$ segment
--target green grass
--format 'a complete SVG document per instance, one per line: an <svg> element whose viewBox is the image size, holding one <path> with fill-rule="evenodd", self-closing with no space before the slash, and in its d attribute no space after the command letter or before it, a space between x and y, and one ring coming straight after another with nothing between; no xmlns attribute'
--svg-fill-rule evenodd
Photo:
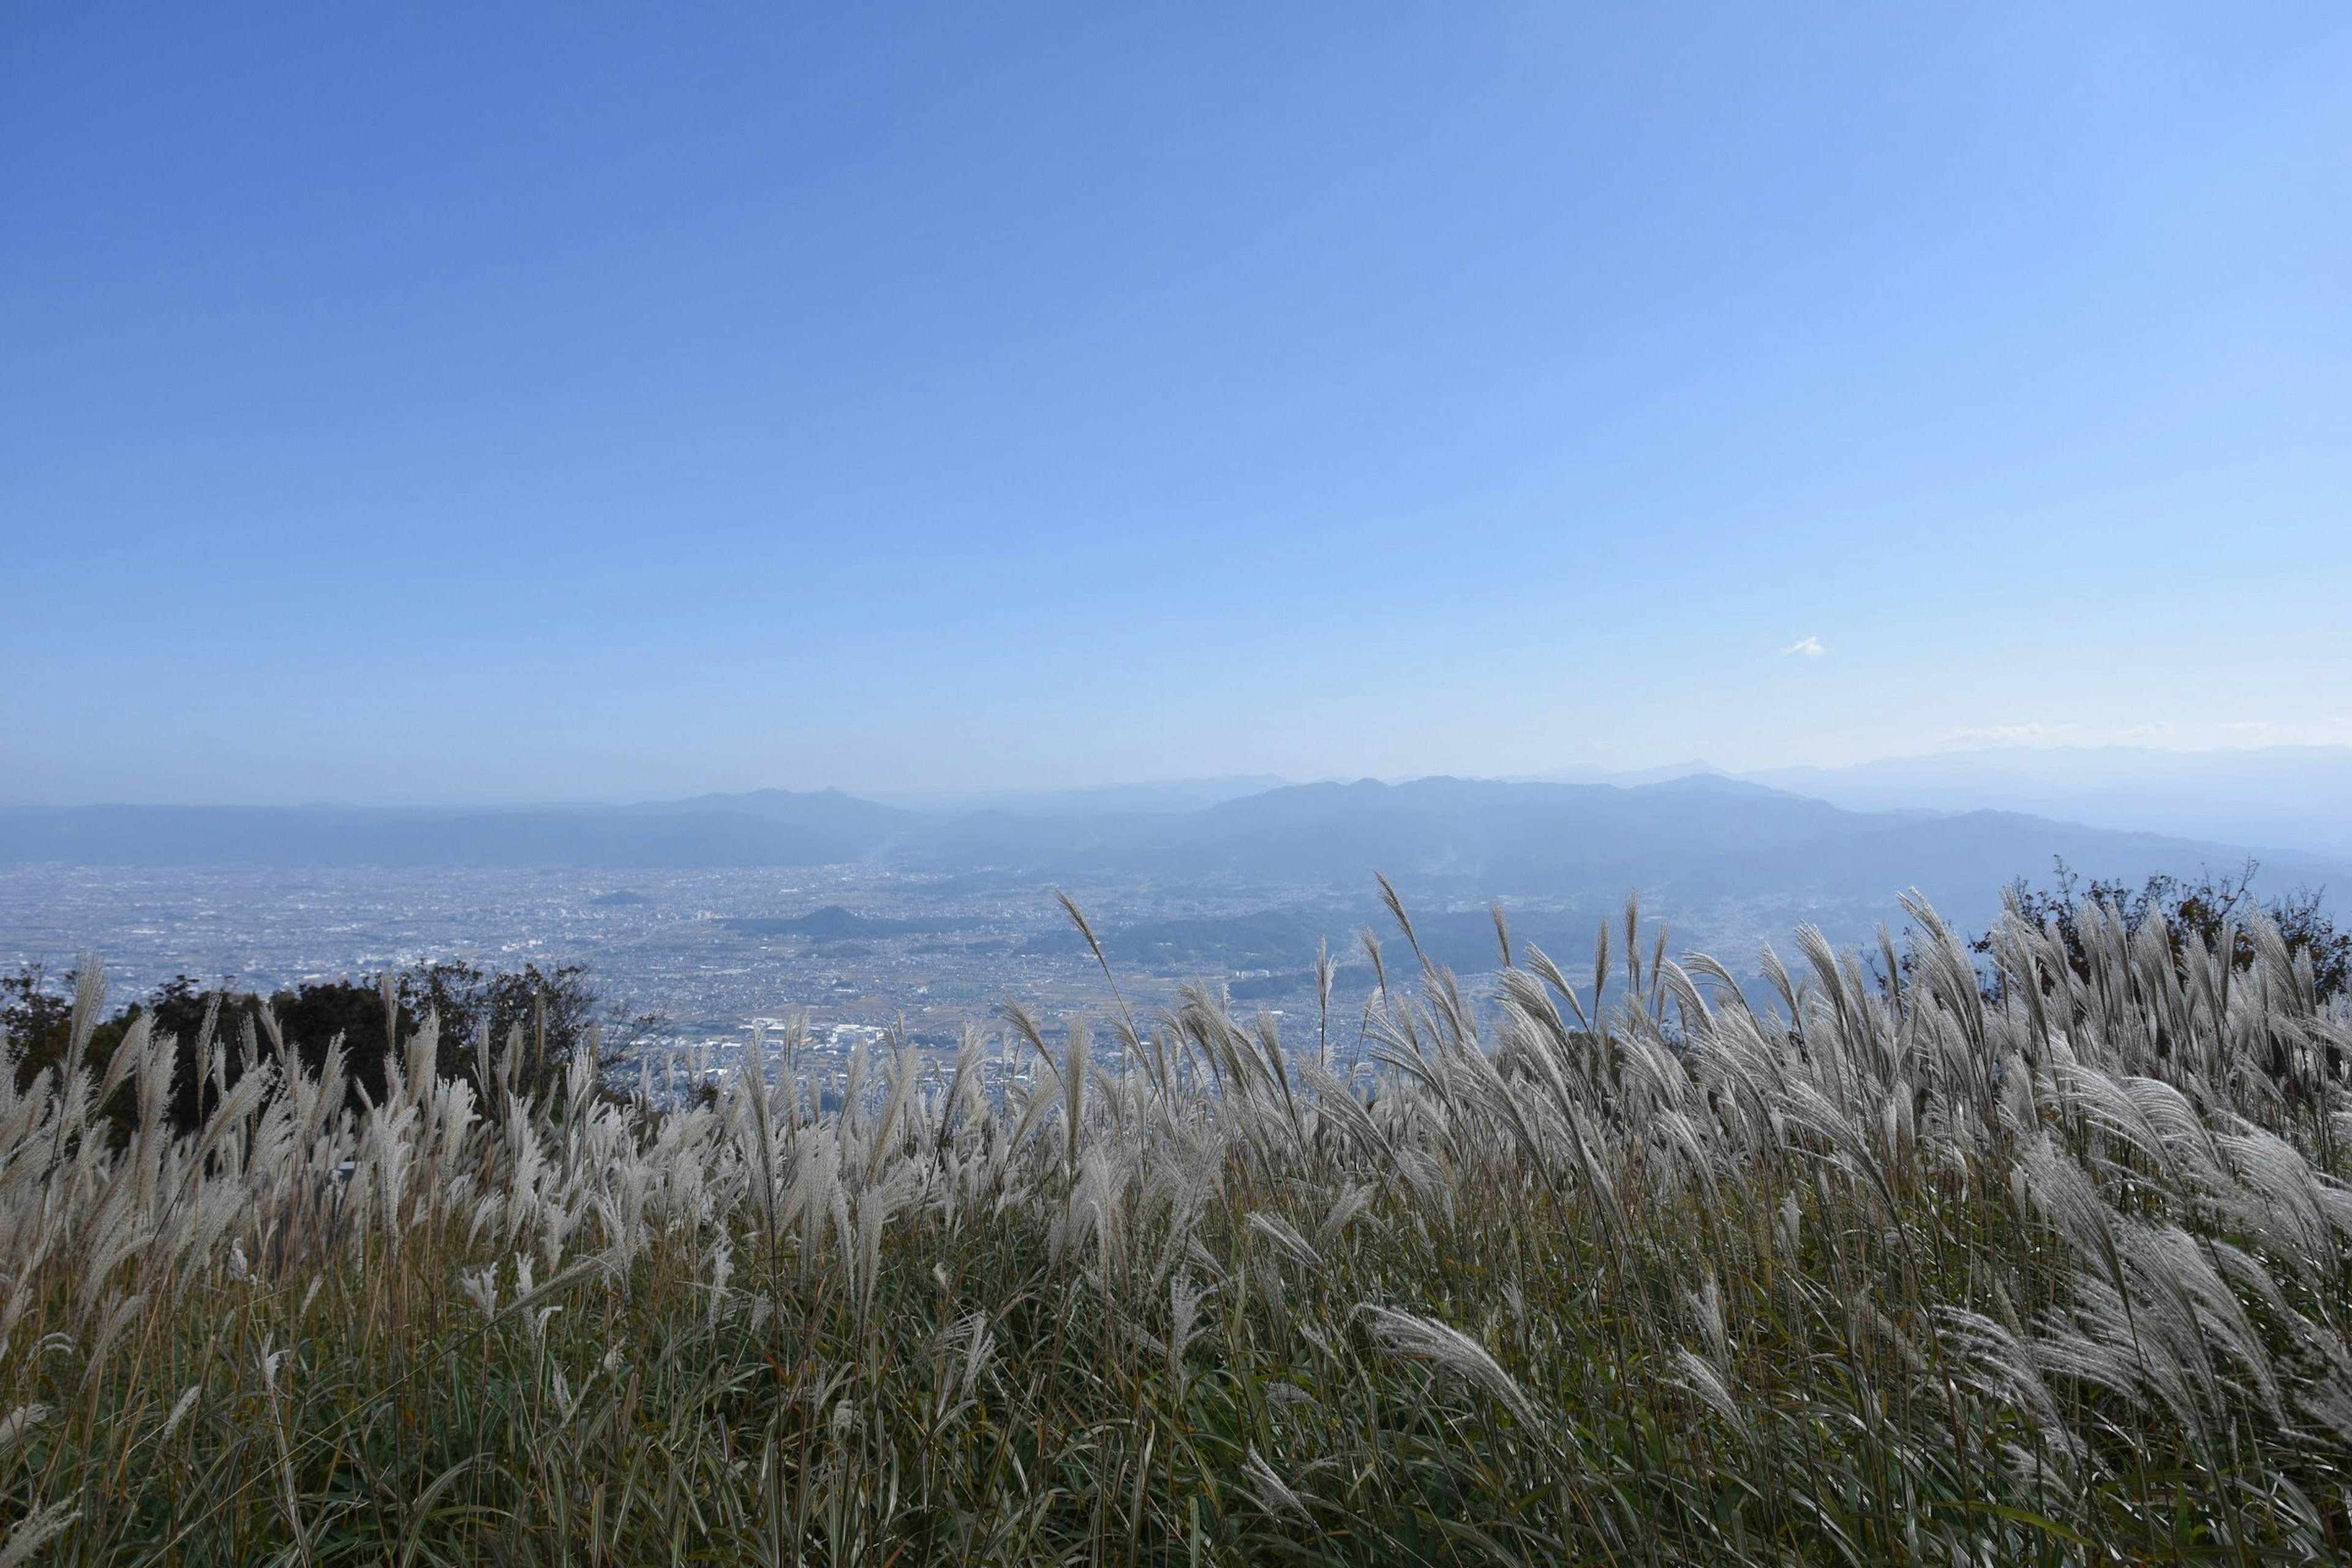
<svg viewBox="0 0 2352 1568"><path fill-rule="evenodd" d="M1808 932L1776 1009L1750 1012L1706 961L1602 950L1578 993L1542 953L1523 950L1483 1016L1430 967L1300 1043L1205 994L1049 1056L1025 1015L949 1076L880 1061L837 1115L814 1114L786 1040L708 1104L665 1111L602 1096L583 1064L562 1095L488 1105L436 1074L429 1025L382 1106L351 1117L336 1084L248 1072L192 1136L163 1120L171 1053L137 1031L95 1079L40 1079L0 1106L0 1518L16 1521L0 1560L69 1563L2168 1563L2312 1561L2352 1544L2347 1017L2261 926L2251 970L2092 917L2082 977L2049 935L2013 917L1996 945L2001 999L1987 1001L1966 951L1921 908L1909 953L1839 954ZM1319 1045L1364 1033L1382 1065L1350 1087L1318 1066ZM1027 1080L983 1097L978 1065L1012 1047ZM125 1085L145 1110L127 1139L95 1110Z"/></svg>

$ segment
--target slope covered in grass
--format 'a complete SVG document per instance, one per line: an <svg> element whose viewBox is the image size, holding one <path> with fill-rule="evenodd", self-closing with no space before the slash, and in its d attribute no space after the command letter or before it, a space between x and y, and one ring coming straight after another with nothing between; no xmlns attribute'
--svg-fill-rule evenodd
<svg viewBox="0 0 2352 1568"><path fill-rule="evenodd" d="M708 1095L647 1080L633 1100L601 1093L583 1054L564 1093L478 1098L437 1066L462 1048L491 1084L511 1055L416 1030L380 1105L353 1113L333 1075L282 1074L271 1020L218 1019L247 1071L207 1041L218 1081L204 1124L181 1135L163 1118L172 1051L137 1028L90 1074L0 1077L0 1513L16 1521L0 1562L1012 1563L2048 1563L2310 1558L2351 1545L2350 1018L2272 929L2256 924L2246 967L2088 910L2075 952L2014 913L1993 942L1994 983L1923 906L1909 951L1843 955L1802 932L1793 970L1766 958L1780 1005L1752 1011L1713 963L1601 942L1573 980L1539 952L1515 952L1491 1016L1398 950L1370 1010L1291 1039L1202 994L1159 1020L1115 1018L1052 1052L1025 1016L939 1074L910 1054L853 1065L844 1110L820 1114L787 1037ZM1321 1063L1362 1029L1380 1064L1343 1082Z"/></svg>

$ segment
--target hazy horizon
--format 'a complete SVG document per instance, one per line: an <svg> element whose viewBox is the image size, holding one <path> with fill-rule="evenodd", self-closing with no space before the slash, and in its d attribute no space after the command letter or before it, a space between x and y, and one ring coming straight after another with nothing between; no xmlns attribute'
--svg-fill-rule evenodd
<svg viewBox="0 0 2352 1568"><path fill-rule="evenodd" d="M2182 763L2321 759L2352 764L2352 744L2263 744L2198 747L2161 747L2117 741L2095 745L2018 742L1865 757L1841 763L1735 768L1702 755L1623 764L1570 761L1527 772L1492 773L1441 768L1381 774L1332 772L1290 775L1260 771L1151 777L1060 778L1033 776L1004 782L910 784L882 779L854 785L830 779L688 784L662 793L457 793L403 795L296 795L268 793L203 797L158 778L143 790L72 799L36 797L0 786L0 807L76 807L103 805L303 807L364 809L634 805L781 790L794 794L835 793L911 810L984 809L1008 802L1068 801L1139 794L1239 794L1313 784L1375 782L1392 784L1432 778L1637 784L1705 773L1768 784L1814 773L1833 776L1897 764L1970 762L2141 759Z"/></svg>

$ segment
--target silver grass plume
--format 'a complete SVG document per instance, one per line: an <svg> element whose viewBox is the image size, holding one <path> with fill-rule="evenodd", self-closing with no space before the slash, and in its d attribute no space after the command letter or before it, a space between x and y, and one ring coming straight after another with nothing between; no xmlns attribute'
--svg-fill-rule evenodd
<svg viewBox="0 0 2352 1568"><path fill-rule="evenodd" d="M22 1568L45 1544L60 1535L80 1517L79 1509L63 1500L32 1510L15 1524L4 1543L0 1543L0 1568Z"/></svg>
<svg viewBox="0 0 2352 1568"><path fill-rule="evenodd" d="M1530 1428L1538 1425L1537 1409L1525 1392L1484 1346L1458 1330L1435 1320L1367 1302L1355 1310L1366 1321L1376 1342L1392 1353L1428 1362L1447 1369L1486 1393Z"/></svg>

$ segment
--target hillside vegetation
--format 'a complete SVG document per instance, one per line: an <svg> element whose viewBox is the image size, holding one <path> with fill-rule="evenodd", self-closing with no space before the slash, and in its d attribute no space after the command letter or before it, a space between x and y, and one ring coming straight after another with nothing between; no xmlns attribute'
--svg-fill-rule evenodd
<svg viewBox="0 0 2352 1568"><path fill-rule="evenodd" d="M1 1563L2242 1563L2327 1557L2352 1546L2351 1016L2263 915L2207 935L2087 906L2063 934L2013 906L1981 962L1922 904L1907 948L1845 954L1801 931L1794 967L1762 960L1777 1004L1751 1006L1720 966L1607 928L1575 973L1510 942L1492 1008L1395 942L1370 1008L1286 1037L1203 992L1152 1021L1118 1016L1055 1047L1025 1014L936 1074L910 1052L855 1063L835 1112L800 1079L796 1038L763 1042L756 1072L607 1091L587 1050L544 1092L515 1090L520 1037L446 1039L429 1015L401 1038L380 1097L352 1103L333 1049L312 1070L267 1013L203 1021L201 1118L173 1125L174 1046L142 1014L99 1067L0 1073L0 1471ZM70 1025L82 1047L106 1013L89 966ZM1325 1065L1362 1040L1378 1065L1343 1079ZM998 1050L1022 1064L1000 1093L982 1089Z"/></svg>

